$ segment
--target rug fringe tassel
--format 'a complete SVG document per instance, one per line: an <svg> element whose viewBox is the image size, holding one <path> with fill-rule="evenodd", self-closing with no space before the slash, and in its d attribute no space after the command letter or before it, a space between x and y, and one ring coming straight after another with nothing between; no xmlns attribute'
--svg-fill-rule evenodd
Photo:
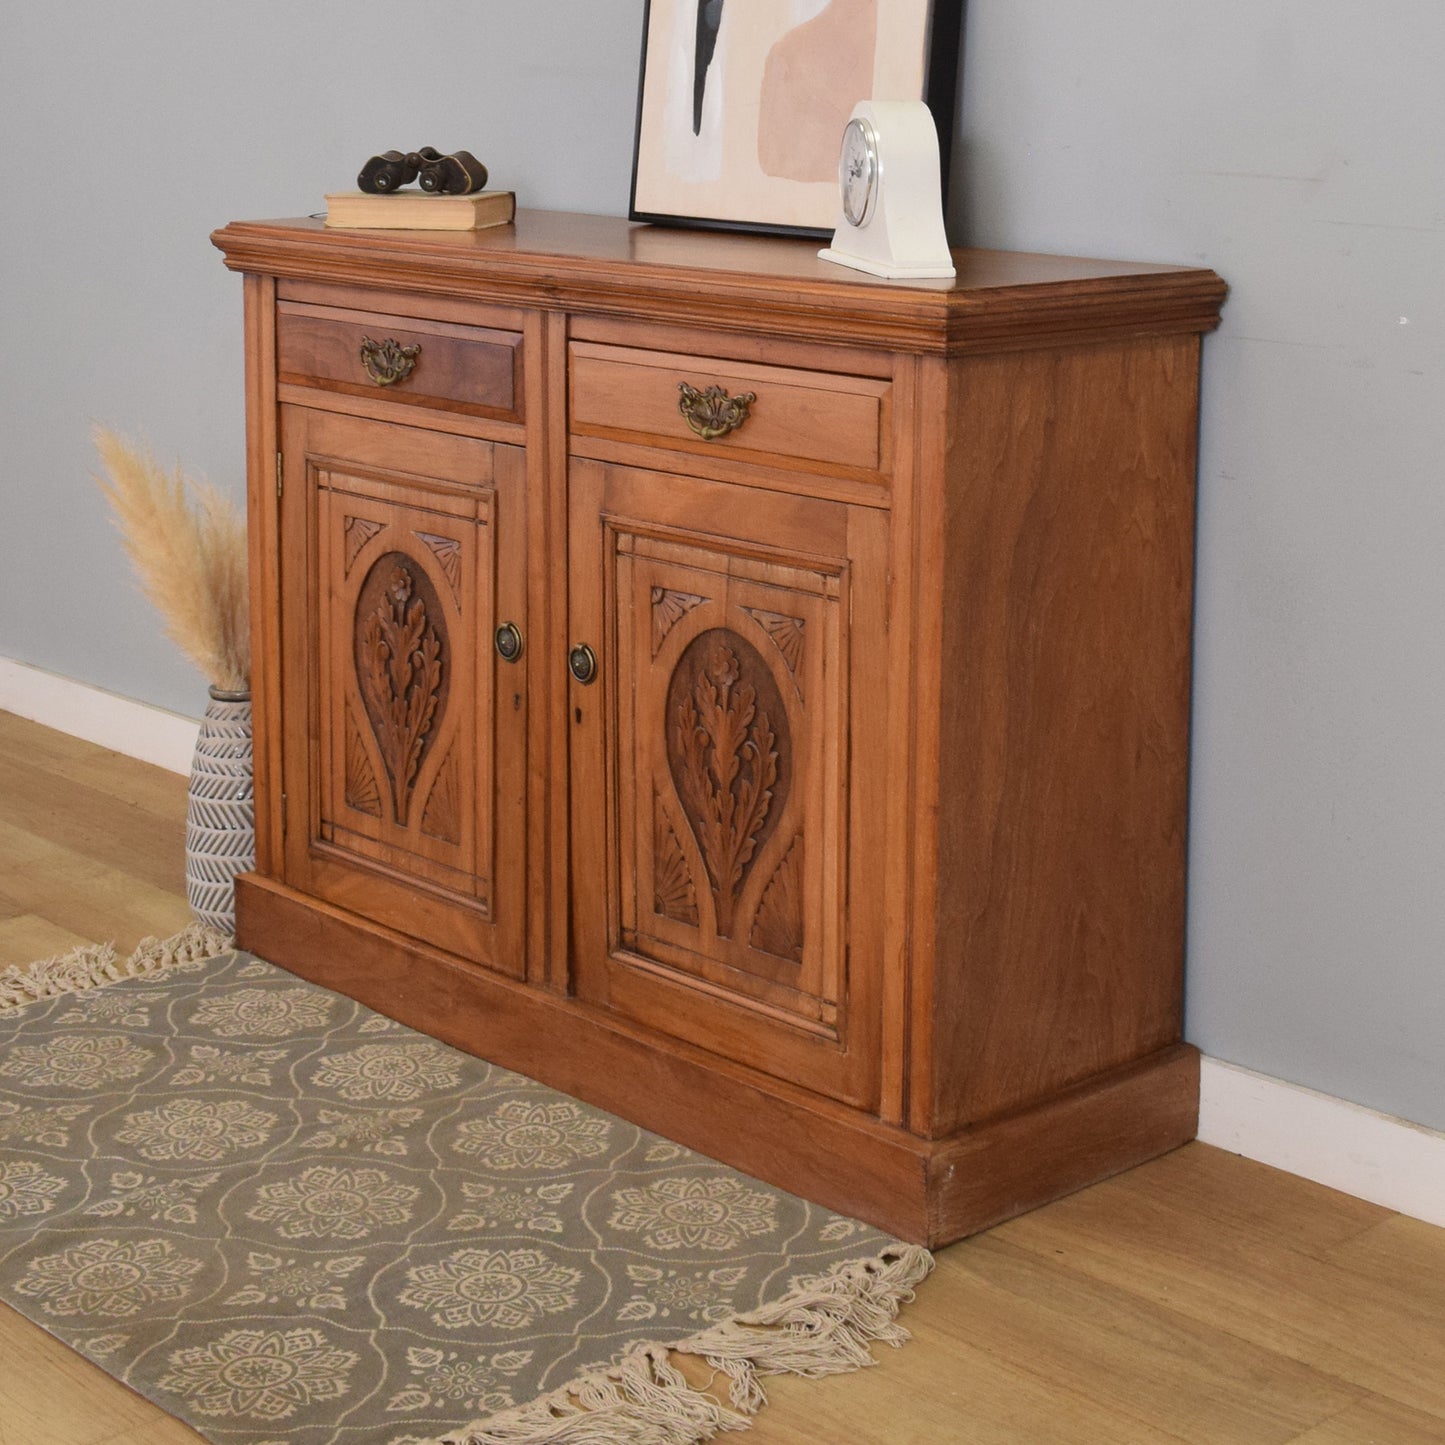
<svg viewBox="0 0 1445 1445"><path fill-rule="evenodd" d="M909 1336L895 1321L898 1311L933 1266L932 1256L922 1247L898 1245L875 1258L838 1265L826 1274L798 1280L789 1294L773 1304L724 1322L673 1345L639 1345L611 1368L585 1376L552 1393L430 1442L426 1445L696 1445L722 1432L745 1430L767 1399L760 1378L785 1373L817 1378L874 1364L869 1345L880 1341L897 1347ZM674 1354L697 1356L728 1381L731 1410L707 1392L694 1389L671 1361Z"/></svg>
<svg viewBox="0 0 1445 1445"><path fill-rule="evenodd" d="M121 960L112 944L84 945L50 959L26 965L13 965L0 969L0 1014L10 1012L42 999L94 988L133 977L157 974L180 965L202 960L229 950L231 937L197 921L168 939L144 938L128 958Z"/></svg>

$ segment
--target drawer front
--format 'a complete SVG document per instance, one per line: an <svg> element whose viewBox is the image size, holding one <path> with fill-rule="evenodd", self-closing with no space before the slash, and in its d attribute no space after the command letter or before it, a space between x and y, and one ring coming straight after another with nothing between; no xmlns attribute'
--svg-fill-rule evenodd
<svg viewBox="0 0 1445 1445"><path fill-rule="evenodd" d="M705 453L744 453L754 460L796 467L800 463L875 479L890 470L890 381L822 371L767 366L717 358L576 342L570 347L572 433Z"/></svg>
<svg viewBox="0 0 1445 1445"><path fill-rule="evenodd" d="M277 309L277 369L280 382L314 386L351 395L372 395L436 409L511 420L520 419L522 410L522 337L519 333L303 304L282 302Z"/></svg>

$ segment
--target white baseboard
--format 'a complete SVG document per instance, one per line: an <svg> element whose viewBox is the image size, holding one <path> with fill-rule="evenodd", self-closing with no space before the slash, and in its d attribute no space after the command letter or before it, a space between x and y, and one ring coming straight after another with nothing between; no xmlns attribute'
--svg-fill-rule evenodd
<svg viewBox="0 0 1445 1445"><path fill-rule="evenodd" d="M0 709L174 772L188 774L199 729L199 721L7 658L0 657Z"/></svg>
<svg viewBox="0 0 1445 1445"><path fill-rule="evenodd" d="M1205 1142L1439 1226L1445 1226L1445 1134L1209 1057L1202 1059L1199 1139Z"/></svg>

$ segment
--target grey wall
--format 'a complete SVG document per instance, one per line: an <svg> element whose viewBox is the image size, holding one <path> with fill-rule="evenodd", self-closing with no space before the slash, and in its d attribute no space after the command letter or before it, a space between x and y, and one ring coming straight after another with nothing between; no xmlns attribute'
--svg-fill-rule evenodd
<svg viewBox="0 0 1445 1445"><path fill-rule="evenodd" d="M1091 0L970 0L966 33L960 231L974 244L1210 264L1232 285L1222 330L1205 343L1199 529L1187 1032L1207 1053L1445 1129L1445 745L1445 231L1445 7L1436 0Z"/></svg>
<svg viewBox="0 0 1445 1445"><path fill-rule="evenodd" d="M606 213L626 212L642 12L639 0L419 0L401 5L370 0L71 0L59 6L8 4L0 21L0 127L6 167L0 198L0 654L197 717L205 709L204 683L163 637L149 608L132 587L103 503L90 480L94 421L149 439L163 461L178 459L241 495L244 469L241 352L241 287L206 238L230 218L304 214L322 208L325 191L349 188L363 159L382 148L470 148L492 165L494 185L515 189L525 205Z"/></svg>
<svg viewBox="0 0 1445 1445"><path fill-rule="evenodd" d="M1189 952L1189 1036L1211 1054L1445 1129L1445 749L1441 748L1445 413L1445 144L1445 9L1435 0L969 0L951 230L957 242L1213 265L1232 285L1224 326L1205 346ZM495 0L491 3L136 0L48 8L13 6L0 34L0 127L9 157L31 150L0 196L0 654L195 714L202 685L173 654L130 585L87 473L92 419L139 433L239 492L242 450L239 288L205 238L230 217L311 211L375 148L424 143L476 149L526 204L621 214L627 195L641 0ZM82 156L80 185L46 181Z"/></svg>

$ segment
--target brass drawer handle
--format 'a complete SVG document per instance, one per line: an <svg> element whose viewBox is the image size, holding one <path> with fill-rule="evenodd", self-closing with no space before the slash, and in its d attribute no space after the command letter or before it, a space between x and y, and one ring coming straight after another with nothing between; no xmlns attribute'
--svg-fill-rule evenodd
<svg viewBox="0 0 1445 1445"><path fill-rule="evenodd" d="M359 351L361 362L372 381L381 386L388 386L404 380L414 372L421 349L420 343L403 347L394 337L379 342L363 336Z"/></svg>
<svg viewBox="0 0 1445 1445"><path fill-rule="evenodd" d="M679 409L692 431L705 440L716 439L740 428L750 415L749 408L757 398L755 392L744 392L730 398L725 389L719 385L712 385L701 391L686 382L680 382Z"/></svg>

